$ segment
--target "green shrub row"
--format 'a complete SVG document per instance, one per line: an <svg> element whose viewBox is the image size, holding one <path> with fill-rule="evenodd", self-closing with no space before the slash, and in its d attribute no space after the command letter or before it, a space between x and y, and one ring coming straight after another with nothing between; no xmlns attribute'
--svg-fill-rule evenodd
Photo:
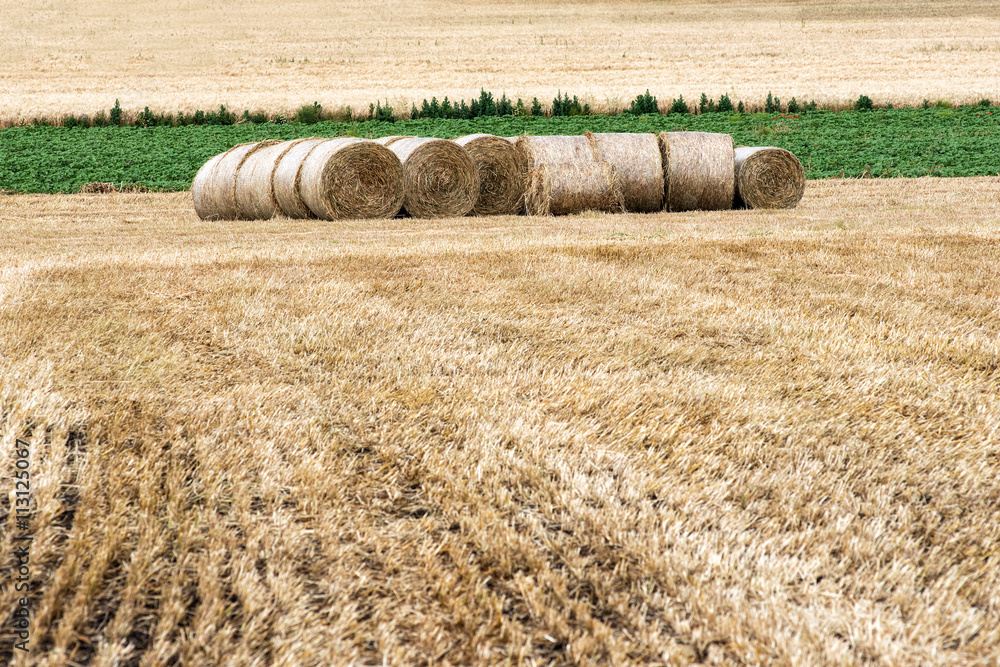
<svg viewBox="0 0 1000 667"><path fill-rule="evenodd" d="M126 126L144 127L201 125L272 124L362 121L394 122L403 119L466 119L513 116L556 117L587 116L592 114L589 104L560 91L546 110L535 96L529 106L520 97L515 102L503 94L498 100L489 91L481 90L479 97L471 100L450 101L447 95L440 103L435 96L419 105L413 104L408 116L399 116L389 104L379 102L369 105L368 113L357 113L348 106L329 113L317 102L303 106L290 118L283 115L245 110L239 116L222 105L215 111L196 111L189 113L152 112L148 106L136 114L126 114L117 99L109 112L101 111L91 116L71 114L57 119L36 117L28 124L39 126L91 127ZM797 113L820 109L814 100L800 103L793 97L785 104L770 92L762 107L746 105L741 100L735 105L726 93L716 100L702 93L698 103L690 106L681 95L674 99L661 111L658 101L648 90L637 96L622 113L635 115L656 114L755 113ZM852 107L859 111L870 111L878 108L869 96L861 94ZM940 100L934 103L924 99L922 108L953 108L950 102ZM983 99L978 106L990 107L990 100ZM892 103L881 108L893 109Z"/></svg>
<svg viewBox="0 0 1000 667"><path fill-rule="evenodd" d="M550 117L506 115L468 119L405 119L393 121L322 121L314 125L292 122L279 125L246 123L231 125L180 127L114 127L69 129L62 127L15 127L0 129L0 191L31 192L76 192L92 183L113 183L117 187L168 190L186 190L199 167L212 156L240 143L270 139L286 140L310 136L375 138L390 135L450 138L481 132L501 136L630 132L695 131L731 134L737 145L784 147L800 158L808 178L922 176L1000 176L1000 109L994 107L920 108L829 111L819 110L809 113L654 113Z"/></svg>

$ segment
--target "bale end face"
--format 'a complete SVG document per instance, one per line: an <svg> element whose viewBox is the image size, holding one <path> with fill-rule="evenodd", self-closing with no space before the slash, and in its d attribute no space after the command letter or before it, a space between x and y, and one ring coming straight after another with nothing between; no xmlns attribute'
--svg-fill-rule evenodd
<svg viewBox="0 0 1000 667"><path fill-rule="evenodd" d="M742 147L735 150L736 190L734 205L738 208L763 208L767 209L794 208L804 195L805 183L804 169L795 155L784 149L773 147Z"/></svg>
<svg viewBox="0 0 1000 667"><path fill-rule="evenodd" d="M192 184L192 193L195 211L202 220L217 220L221 218L217 214L212 185L212 180L216 166L227 153L223 152L214 156L205 162L195 175Z"/></svg>
<svg viewBox="0 0 1000 667"><path fill-rule="evenodd" d="M399 213L403 200L403 173L400 159L388 148L375 142L352 138L340 138L321 143L308 156L301 166L299 190L303 200L317 217L328 220L355 218L389 218Z"/></svg>
<svg viewBox="0 0 1000 667"><path fill-rule="evenodd" d="M467 151L453 141L425 138L408 138L393 142L389 147L402 162L404 194L403 207L410 216L421 218L456 217L463 216L471 212L479 196L480 183L475 164Z"/></svg>
<svg viewBox="0 0 1000 667"><path fill-rule="evenodd" d="M476 134L458 138L454 141L467 151L475 164L479 181L479 193L472 213L478 215L516 215L523 210L528 175L521 156L512 142L500 137L484 134Z"/></svg>

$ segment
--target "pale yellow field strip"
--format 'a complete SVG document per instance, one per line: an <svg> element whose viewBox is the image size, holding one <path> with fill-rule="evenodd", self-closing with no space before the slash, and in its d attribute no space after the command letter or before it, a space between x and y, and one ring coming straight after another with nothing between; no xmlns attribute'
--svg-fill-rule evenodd
<svg viewBox="0 0 1000 667"><path fill-rule="evenodd" d="M294 2L129 3L127 12L110 0L90 2L13 0L0 6L0 117L9 119L108 110L118 98L127 110L210 110L224 104L235 110L291 111L317 100L328 110L351 104L356 112L377 99L389 101L399 111L430 97L472 98L481 88L548 104L559 89L581 96L597 109L617 109L648 88L664 103L680 93L693 102L701 92L759 103L770 90L786 102L791 95L824 103L849 103L866 93L878 103L917 104L925 98L967 102L1000 98L1000 5L990 0L956 0L891 3L855 2L568 2L456 3L439 0L329 3L313 0Z"/></svg>

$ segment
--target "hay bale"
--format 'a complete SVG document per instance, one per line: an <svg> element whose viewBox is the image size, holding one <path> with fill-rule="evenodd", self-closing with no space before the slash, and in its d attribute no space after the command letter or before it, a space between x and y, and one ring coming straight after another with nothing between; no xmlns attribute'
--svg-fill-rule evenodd
<svg viewBox="0 0 1000 667"><path fill-rule="evenodd" d="M202 219L225 220L240 219L240 214L236 199L236 184L238 172L246 160L257 151L279 143L276 139L266 141L241 144L212 159L196 173L197 189L193 186L193 193L195 197L195 208ZM208 170L209 162L212 166Z"/></svg>
<svg viewBox="0 0 1000 667"><path fill-rule="evenodd" d="M412 135L394 135L380 138L374 140L375 142L385 146L388 146L400 140L405 139L416 138Z"/></svg>
<svg viewBox="0 0 1000 667"><path fill-rule="evenodd" d="M479 180L479 193L472 212L478 215L513 215L521 212L524 204L524 195L527 184L527 172L520 154L509 140L489 134L474 134L458 138L454 141L466 150L472 158L476 168Z"/></svg>
<svg viewBox="0 0 1000 667"><path fill-rule="evenodd" d="M204 220L213 220L218 219L215 214L215 205L211 193L213 192L212 179L216 165L221 161L228 151L216 155L206 161L198 171L192 183L192 193L195 209L200 218Z"/></svg>
<svg viewBox="0 0 1000 667"><path fill-rule="evenodd" d="M624 211L623 197L619 178L615 167L608 163L593 162L589 163L558 163L544 164L531 170L525 200L525 208L528 215L562 215L578 213L589 210L612 212Z"/></svg>
<svg viewBox="0 0 1000 667"><path fill-rule="evenodd" d="M312 212L302 199L299 192L300 170L303 162L314 148L328 139L318 138L309 138L300 141L284 154L277 163L272 175L272 187L276 204L280 212L285 216L291 218L308 218L313 216Z"/></svg>
<svg viewBox="0 0 1000 667"><path fill-rule="evenodd" d="M735 150L736 193L734 205L738 208L794 208L803 197L805 186L804 169L795 155L784 149L773 147L742 147Z"/></svg>
<svg viewBox="0 0 1000 667"><path fill-rule="evenodd" d="M731 209L735 190L735 174L733 141L730 135L696 132L663 132L659 136L665 184L664 209L670 211L709 210Z"/></svg>
<svg viewBox="0 0 1000 667"><path fill-rule="evenodd" d="M296 145L305 139L290 141L280 142L261 149L248 156L238 172L236 182L236 199L239 216L244 219L268 219L279 213L274 194L273 173L279 161Z"/></svg>
<svg viewBox="0 0 1000 667"><path fill-rule="evenodd" d="M599 158L596 153L593 146L586 136L532 136L522 135L516 139L516 146L523 156L524 161L531 170L544 165L570 163L579 164L599 162Z"/></svg>
<svg viewBox="0 0 1000 667"><path fill-rule="evenodd" d="M388 148L375 142L348 137L329 140L317 145L303 161L300 172L299 192L304 202L317 217L327 220L347 218L386 218L395 216L400 210L403 202L403 168L397 156Z"/></svg>
<svg viewBox="0 0 1000 667"><path fill-rule="evenodd" d="M403 166L404 197L403 207L410 216L423 218L464 216L473 209L479 194L479 180L474 162L468 152L453 141L427 138L405 138L391 143L388 148L396 154Z"/></svg>
<svg viewBox="0 0 1000 667"><path fill-rule="evenodd" d="M593 134L587 131L586 136L590 142L599 160L613 165L620 179L625 209L630 212L653 212L662 210L665 185L661 153L658 139L655 135L647 133L601 133Z"/></svg>

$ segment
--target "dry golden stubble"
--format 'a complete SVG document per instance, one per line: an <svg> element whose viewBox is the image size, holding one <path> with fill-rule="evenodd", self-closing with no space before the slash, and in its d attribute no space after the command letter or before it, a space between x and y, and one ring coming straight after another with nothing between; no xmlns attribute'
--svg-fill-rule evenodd
<svg viewBox="0 0 1000 667"><path fill-rule="evenodd" d="M644 665L663 661L751 664L988 664L1000 648L999 464L994 443L1000 435L997 178L814 181L797 209L528 218L387 219L368 222L271 219L221 225L196 218L187 193L0 197L0 463L10 469L14 440L28 422L35 425L31 662L253 664L266 654L276 664L420 664L560 663ZM13 564L13 530L0 531L0 570ZM10 585L0 593L0 610L12 609L18 596ZM14 492L14 477L0 474L0 499ZM2 622L0 647L9 646L10 624Z"/></svg>
<svg viewBox="0 0 1000 667"><path fill-rule="evenodd" d="M586 136L591 143L599 160L607 162L614 166L621 183L625 211L646 213L662 210L665 184L661 152L657 136L651 133L595 133L586 132Z"/></svg>
<svg viewBox="0 0 1000 667"><path fill-rule="evenodd" d="M735 150L734 159L736 176L734 208L794 208L799 202L804 194L806 182L803 167L797 157L788 150L774 147L740 147Z"/></svg>
<svg viewBox="0 0 1000 667"><path fill-rule="evenodd" d="M723 210L732 208L735 192L734 144L731 136L727 134L696 132L663 132L658 135L665 179L664 209L668 211Z"/></svg>
<svg viewBox="0 0 1000 667"><path fill-rule="evenodd" d="M456 138L455 142L468 151L476 166L480 184L479 195L472 212L477 215L508 215L521 213L524 208L524 198L527 185L527 174L522 157L511 140L487 134L475 134Z"/></svg>
<svg viewBox="0 0 1000 667"><path fill-rule="evenodd" d="M328 139L320 138L310 138L300 141L287 152L278 162L273 172L272 179L272 186L276 204L284 217L300 219L312 217L312 212L303 200L299 191L301 175L301 166L312 150Z"/></svg>
<svg viewBox="0 0 1000 667"><path fill-rule="evenodd" d="M528 215L536 216L573 214L588 211L624 212L624 205L620 179L614 166L604 162L586 163L554 163L544 164L530 171L528 187L525 199L525 210Z"/></svg>
<svg viewBox="0 0 1000 667"><path fill-rule="evenodd" d="M403 207L410 216L420 218L430 218L463 216L472 211L479 194L479 181L475 164L467 151L453 141L425 138L402 138L391 143L388 148L397 155L403 166L404 180L404 194Z"/></svg>
<svg viewBox="0 0 1000 667"><path fill-rule="evenodd" d="M375 142L347 137L323 142L313 149L302 163L299 190L302 199L317 217L326 220L346 218L389 218L399 213L403 202L403 169L399 159L391 150Z"/></svg>

